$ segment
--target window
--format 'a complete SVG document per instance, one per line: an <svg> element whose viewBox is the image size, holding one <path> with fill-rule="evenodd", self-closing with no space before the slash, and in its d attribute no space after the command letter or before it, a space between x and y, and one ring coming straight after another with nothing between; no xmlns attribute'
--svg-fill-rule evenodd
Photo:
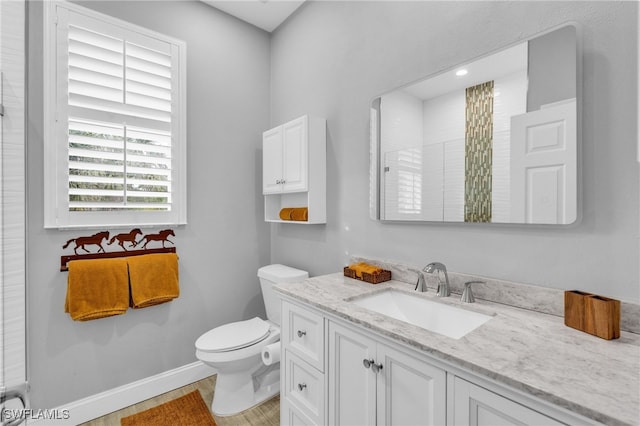
<svg viewBox="0 0 640 426"><path fill-rule="evenodd" d="M186 146L185 115L186 47L185 43L75 5L62 2L45 2L45 227L57 228L130 225L182 224L186 222Z"/></svg>

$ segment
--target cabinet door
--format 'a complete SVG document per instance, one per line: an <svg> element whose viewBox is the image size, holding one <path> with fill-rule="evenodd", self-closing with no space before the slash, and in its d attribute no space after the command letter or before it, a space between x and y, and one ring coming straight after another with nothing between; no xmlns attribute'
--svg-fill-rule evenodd
<svg viewBox="0 0 640 426"><path fill-rule="evenodd" d="M283 178L283 133L282 126L263 132L263 194L278 193L282 191L282 187L280 182Z"/></svg>
<svg viewBox="0 0 640 426"><path fill-rule="evenodd" d="M454 383L454 425L493 426L522 425L560 425L564 424L529 408L488 390L459 378L455 376Z"/></svg>
<svg viewBox="0 0 640 426"><path fill-rule="evenodd" d="M378 376L377 389L378 412L377 421L379 425L398 426L419 425L423 426L432 425L444 425L446 420L446 372L424 361L392 348L385 345L378 344L376 362L382 363L383 369Z"/></svg>
<svg viewBox="0 0 640 426"><path fill-rule="evenodd" d="M308 158L307 154L308 150L308 120L307 115L287 123L282 126L283 131L283 144L284 162L282 174L284 182L282 186L282 192L296 192L307 191L308 187Z"/></svg>
<svg viewBox="0 0 640 426"><path fill-rule="evenodd" d="M329 327L329 366L327 371L329 386L329 418L327 424L336 425L376 425L376 373L370 368L365 368L363 360L374 359L376 342L337 324L330 322Z"/></svg>

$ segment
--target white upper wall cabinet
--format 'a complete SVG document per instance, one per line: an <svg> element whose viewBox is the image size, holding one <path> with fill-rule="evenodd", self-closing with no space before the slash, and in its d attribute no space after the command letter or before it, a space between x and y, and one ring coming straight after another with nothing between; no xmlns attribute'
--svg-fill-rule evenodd
<svg viewBox="0 0 640 426"><path fill-rule="evenodd" d="M264 132L263 137L263 194L307 191L308 179L308 162L307 149L309 140L308 135L308 117L304 116L277 127Z"/></svg>
<svg viewBox="0 0 640 426"><path fill-rule="evenodd" d="M326 120L305 115L269 130L263 132L263 193L265 197L265 220L271 222L304 223L326 223ZM308 210L308 217L306 221L283 220L280 216L280 211L285 208L299 208L305 206Z"/></svg>

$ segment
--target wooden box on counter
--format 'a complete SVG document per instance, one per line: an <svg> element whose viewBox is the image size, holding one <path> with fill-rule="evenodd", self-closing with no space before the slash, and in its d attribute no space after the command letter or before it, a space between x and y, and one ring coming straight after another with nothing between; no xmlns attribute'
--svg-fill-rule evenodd
<svg viewBox="0 0 640 426"><path fill-rule="evenodd" d="M564 301L565 303L565 325L599 337L608 340L620 338L620 301L593 294L575 290L565 291Z"/></svg>
<svg viewBox="0 0 640 426"><path fill-rule="evenodd" d="M376 284L387 281L391 280L391 271L385 270L380 270L380 272L372 274L366 272L362 272L362 278L358 277L355 270L351 269L348 267L344 267L344 276L355 279L361 280L372 284Z"/></svg>

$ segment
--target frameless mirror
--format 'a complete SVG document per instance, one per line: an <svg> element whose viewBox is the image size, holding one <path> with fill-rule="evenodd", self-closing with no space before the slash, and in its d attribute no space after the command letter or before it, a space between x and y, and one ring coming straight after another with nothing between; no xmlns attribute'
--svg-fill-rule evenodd
<svg viewBox="0 0 640 426"><path fill-rule="evenodd" d="M565 26L375 98L371 106L371 213L373 218L390 221L484 222L492 223L569 224L577 219L578 180L577 79L577 35L575 26Z"/></svg>

